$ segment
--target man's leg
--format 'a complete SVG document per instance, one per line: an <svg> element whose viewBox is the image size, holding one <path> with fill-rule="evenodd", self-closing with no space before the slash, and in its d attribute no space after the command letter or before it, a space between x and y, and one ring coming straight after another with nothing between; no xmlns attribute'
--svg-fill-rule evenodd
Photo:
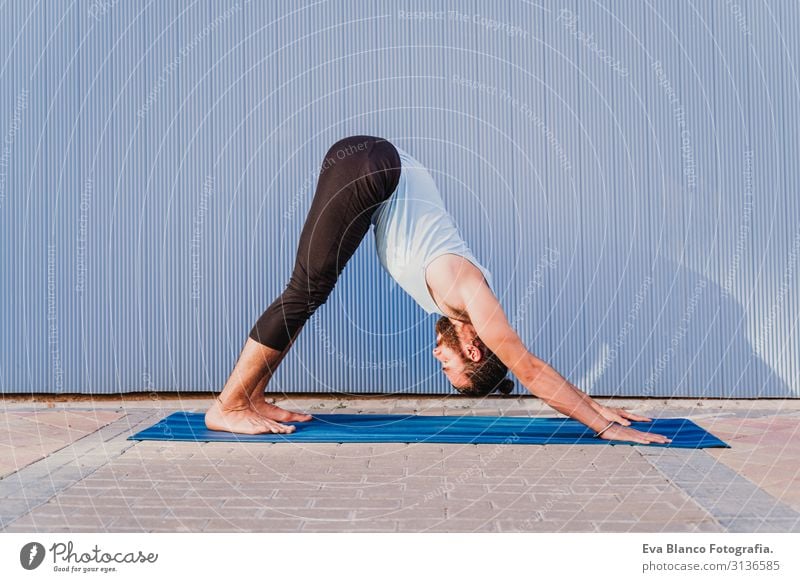
<svg viewBox="0 0 800 582"><path fill-rule="evenodd" d="M281 424L281 422L303 422L311 419L310 415L291 412L267 403L264 398L264 390L272 375L291 347L291 343L281 352L248 338L240 356L221 394L206 414L206 424L208 429L247 434L259 434L267 432L280 433L289 433L294 431L294 427Z"/></svg>
<svg viewBox="0 0 800 582"><path fill-rule="evenodd" d="M371 217L376 207L390 196L399 181L400 161L395 148L385 141L365 136L358 136L337 142L326 154L316 192L302 231L293 272L285 290L262 315L253 327L238 362L218 401L206 414L208 428L250 434L268 432L290 432L295 429L276 423L309 420L310 416L290 412L264 402L264 389L305 323L327 299L346 264L357 249L369 229Z"/></svg>

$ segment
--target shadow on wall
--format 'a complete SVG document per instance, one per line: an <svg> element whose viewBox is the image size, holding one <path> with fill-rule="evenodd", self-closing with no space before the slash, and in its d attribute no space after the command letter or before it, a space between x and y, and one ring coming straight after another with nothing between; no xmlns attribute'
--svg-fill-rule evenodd
<svg viewBox="0 0 800 582"><path fill-rule="evenodd" d="M796 398L798 394L756 350L747 333L755 314L746 312L737 299L712 280L665 257L657 257L649 274L621 275L617 296L612 289L605 299L595 299L600 294L588 288L584 295L592 297L585 305L564 305L562 300L583 301L579 294L561 294L558 305L552 305L553 313L574 313L576 319L571 331L586 330L584 358L579 362L561 362L557 353L552 364L583 390L599 396L662 397L713 397L734 398L781 397ZM774 360L778 360L782 345L774 350ZM554 273L555 288L560 288L562 283ZM612 271L620 270L621 266L608 264ZM556 331L552 320L548 323L551 332ZM525 342L535 352L537 347Z"/></svg>

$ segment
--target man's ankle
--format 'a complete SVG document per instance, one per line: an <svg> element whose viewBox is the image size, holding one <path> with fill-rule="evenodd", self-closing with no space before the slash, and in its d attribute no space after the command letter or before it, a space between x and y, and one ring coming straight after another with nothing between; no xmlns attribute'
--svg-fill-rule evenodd
<svg viewBox="0 0 800 582"><path fill-rule="evenodd" d="M223 398L222 394L215 398L215 400L223 412L233 412L246 410L252 407L248 397L240 398Z"/></svg>

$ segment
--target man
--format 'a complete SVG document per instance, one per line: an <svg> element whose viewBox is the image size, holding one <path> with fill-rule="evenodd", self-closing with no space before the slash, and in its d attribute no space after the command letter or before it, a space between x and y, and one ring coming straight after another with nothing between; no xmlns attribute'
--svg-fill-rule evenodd
<svg viewBox="0 0 800 582"><path fill-rule="evenodd" d="M438 312L442 317L436 323L436 346L433 353L454 388L464 394L480 396L496 391L509 393L514 384L505 376L509 369L529 391L560 412L589 426L599 438L649 444L670 442L663 436L630 429L630 420L650 421L624 410L602 406L559 375L553 368L529 352L511 326L490 287L492 275L480 264L459 235L429 172L418 161L383 138L356 135L339 141L329 149L323 161L316 191L300 239L294 268L286 288L254 324L239 359L220 396L205 414L208 429L248 434L293 432L294 426L284 423L310 421L310 415L288 411L265 402L264 389L305 323L326 300L345 266L373 224L380 263L396 281L428 313Z"/></svg>

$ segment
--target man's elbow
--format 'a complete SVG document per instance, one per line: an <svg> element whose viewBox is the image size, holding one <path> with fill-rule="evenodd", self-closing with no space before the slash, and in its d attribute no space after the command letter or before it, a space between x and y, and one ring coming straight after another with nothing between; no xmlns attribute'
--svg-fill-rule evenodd
<svg viewBox="0 0 800 582"><path fill-rule="evenodd" d="M515 366L512 369L513 374L518 378L520 382L529 387L533 386L545 365L543 361L529 353Z"/></svg>

